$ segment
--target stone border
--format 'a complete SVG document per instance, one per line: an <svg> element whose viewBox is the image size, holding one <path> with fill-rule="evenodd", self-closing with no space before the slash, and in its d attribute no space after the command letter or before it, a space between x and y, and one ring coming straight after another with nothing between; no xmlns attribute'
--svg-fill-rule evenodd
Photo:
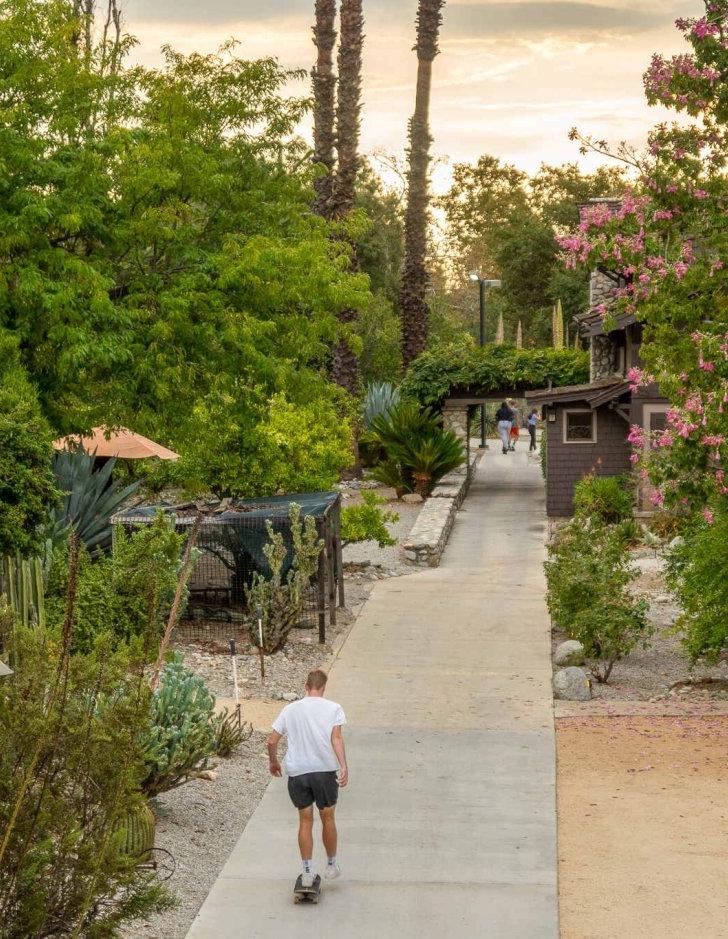
<svg viewBox="0 0 728 939"><path fill-rule="evenodd" d="M422 508L407 539L402 545L406 563L418 567L438 567L454 524L457 513L467 494L479 457L475 456L472 460L468 468L462 468L442 478Z"/></svg>

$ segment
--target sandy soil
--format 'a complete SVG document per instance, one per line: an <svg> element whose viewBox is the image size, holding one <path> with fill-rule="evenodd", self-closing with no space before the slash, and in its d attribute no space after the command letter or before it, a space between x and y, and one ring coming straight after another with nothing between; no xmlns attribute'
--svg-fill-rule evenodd
<svg viewBox="0 0 728 939"><path fill-rule="evenodd" d="M725 797L728 780L728 717L598 717L557 720L561 938L566 939L715 939L728 936L728 804Z"/></svg>

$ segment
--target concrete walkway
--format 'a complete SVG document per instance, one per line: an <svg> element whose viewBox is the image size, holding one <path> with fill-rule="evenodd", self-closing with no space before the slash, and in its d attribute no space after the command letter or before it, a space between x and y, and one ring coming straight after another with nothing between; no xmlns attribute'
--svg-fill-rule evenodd
<svg viewBox="0 0 728 939"><path fill-rule="evenodd" d="M459 516L441 568L378 583L332 670L328 695L343 704L350 724L346 734L352 781L340 798L340 862L345 876L326 887L319 906L294 907L291 894L299 863L295 841L296 818L282 780L271 783L188 934L188 939L329 939L472 937L491 939L554 939L558 936L554 734L550 685L549 631L543 579L545 520L543 485L538 462L527 460L523 440L518 453L504 456L493 446L480 466L469 496Z"/></svg>

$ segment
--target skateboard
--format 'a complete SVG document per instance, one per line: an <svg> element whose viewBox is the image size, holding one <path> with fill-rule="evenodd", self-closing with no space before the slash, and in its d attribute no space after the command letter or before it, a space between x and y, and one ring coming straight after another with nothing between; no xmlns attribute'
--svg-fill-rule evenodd
<svg viewBox="0 0 728 939"><path fill-rule="evenodd" d="M294 888L294 903L309 903L318 904L321 894L321 876L317 874L311 887L306 888L302 886L302 875L299 875Z"/></svg>

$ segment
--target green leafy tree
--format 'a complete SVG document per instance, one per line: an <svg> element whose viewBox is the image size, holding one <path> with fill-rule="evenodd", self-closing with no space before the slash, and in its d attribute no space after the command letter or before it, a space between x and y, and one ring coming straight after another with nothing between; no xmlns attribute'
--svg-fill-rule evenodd
<svg viewBox="0 0 728 939"><path fill-rule="evenodd" d="M45 538L44 530L48 514L48 506L59 497L51 467L52 453L50 430L40 411L36 394L18 360L16 344L6 331L0 331L0 557L7 555L33 556L42 552Z"/></svg>

